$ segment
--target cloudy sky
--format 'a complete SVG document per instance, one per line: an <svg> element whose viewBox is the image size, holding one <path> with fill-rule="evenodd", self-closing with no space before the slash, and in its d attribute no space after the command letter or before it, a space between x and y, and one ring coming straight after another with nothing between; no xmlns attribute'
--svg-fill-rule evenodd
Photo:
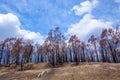
<svg viewBox="0 0 120 80"><path fill-rule="evenodd" d="M47 35L49 30L59 26L65 36L68 37L71 35L75 34L82 40L86 40L89 36L93 34L97 36L101 35L100 34L100 31L104 28L115 28L115 26L120 25L120 0L0 0L0 40L4 39L8 37L22 37L26 39L30 39L36 42L42 43Z"/></svg>

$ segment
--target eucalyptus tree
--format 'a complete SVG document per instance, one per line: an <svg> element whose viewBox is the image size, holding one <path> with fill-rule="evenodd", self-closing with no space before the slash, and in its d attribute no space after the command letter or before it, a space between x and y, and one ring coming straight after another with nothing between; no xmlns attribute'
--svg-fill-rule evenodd
<svg viewBox="0 0 120 80"><path fill-rule="evenodd" d="M83 42L82 41L80 47L82 52L81 55L81 62L86 62L87 61L86 58L87 55L85 55L86 53L86 44Z"/></svg>
<svg viewBox="0 0 120 80"><path fill-rule="evenodd" d="M70 45L70 58L72 58L72 54L73 54L73 58L77 65L79 61L79 51L80 41L76 35L72 35L69 40L69 45L70 43L69 47Z"/></svg>
<svg viewBox="0 0 120 80"><path fill-rule="evenodd" d="M55 66L55 58L54 47L54 43L53 30L50 30L48 34L48 36L45 41L43 45L43 52L46 54L48 54L48 59L50 64L52 64L52 66Z"/></svg>
<svg viewBox="0 0 120 80"><path fill-rule="evenodd" d="M64 52L63 47L65 47L65 45L62 45L65 43L65 39L63 34L61 32L59 27L57 27L53 30L50 30L48 34L48 36L45 41L43 45L45 50L49 57L49 61L54 67L56 63L57 64L61 64L62 66L63 62L64 58L63 60Z"/></svg>
<svg viewBox="0 0 120 80"><path fill-rule="evenodd" d="M22 39L20 38L17 39L16 37L16 40L13 46L12 51L12 62L16 64L17 66L20 62L19 63L20 57L20 56L21 52L20 54L22 47L21 42L22 44Z"/></svg>
<svg viewBox="0 0 120 80"><path fill-rule="evenodd" d="M14 44L16 40L16 38L6 38L6 39L0 42L0 64L2 59L3 60L2 63L5 64L10 64L11 63L11 59L9 59L13 57L12 56L11 52Z"/></svg>
<svg viewBox="0 0 120 80"><path fill-rule="evenodd" d="M5 60L5 64L10 64L11 63L12 55L12 50L16 40L16 38L7 38L6 41L4 49L5 51L5 56L4 54L5 59L3 60Z"/></svg>
<svg viewBox="0 0 120 80"><path fill-rule="evenodd" d="M101 42L105 42L104 43L104 46L106 46L106 53L105 53L107 56L107 61L110 62L117 62L118 61L116 57L116 50L115 46L118 41L119 38L117 38L116 33L114 30L110 29L104 29L101 34ZM105 41L103 41L103 40L104 40Z"/></svg>
<svg viewBox="0 0 120 80"><path fill-rule="evenodd" d="M1 41L0 44L0 65L2 63L3 53L3 52L5 45L5 41Z"/></svg>
<svg viewBox="0 0 120 80"><path fill-rule="evenodd" d="M57 57L56 61L62 65L63 63L63 57L65 53L63 51L62 53L64 46L65 48L64 42L65 44L65 38L61 31L59 27L56 27L54 31L54 42L55 52L57 56L55 57Z"/></svg>
<svg viewBox="0 0 120 80"><path fill-rule="evenodd" d="M43 62L43 53L45 50L44 51L45 47L44 45L44 49L42 45L38 44L35 45L36 49L36 53L35 51L36 54L36 59L37 57L36 61L37 63L42 62ZM35 48L33 49L35 50ZM46 51L45 53L47 53Z"/></svg>
<svg viewBox="0 0 120 80"><path fill-rule="evenodd" d="M96 44L97 44L97 39L93 34L88 40L89 43L92 44L93 44L95 53L94 57L96 57L96 59L94 60L99 61L99 55L98 57L99 53L98 55L98 49L96 48L98 48Z"/></svg>
<svg viewBox="0 0 120 80"><path fill-rule="evenodd" d="M32 41L30 40L26 40L25 42L24 40L24 44L22 48L23 56L22 54L24 62L25 63L31 62L32 58L33 48Z"/></svg>

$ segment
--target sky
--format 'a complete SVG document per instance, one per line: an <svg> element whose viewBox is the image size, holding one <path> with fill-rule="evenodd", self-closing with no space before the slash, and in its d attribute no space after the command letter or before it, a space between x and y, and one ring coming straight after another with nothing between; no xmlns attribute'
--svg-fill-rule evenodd
<svg viewBox="0 0 120 80"><path fill-rule="evenodd" d="M100 35L101 30L105 28L113 28L113 29L118 25L120 25L120 0L0 0L0 40L2 40L9 37L22 37L25 39L29 39L41 44L43 43L50 29L54 29L56 27L60 27L61 30L64 35L65 35L66 39L66 40L72 35L77 35L81 40L86 41L90 35L94 35L99 37Z"/></svg>

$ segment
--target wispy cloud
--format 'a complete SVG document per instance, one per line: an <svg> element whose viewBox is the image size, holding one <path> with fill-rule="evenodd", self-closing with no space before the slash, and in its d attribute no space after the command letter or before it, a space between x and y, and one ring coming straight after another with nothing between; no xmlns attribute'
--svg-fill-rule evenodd
<svg viewBox="0 0 120 80"><path fill-rule="evenodd" d="M120 13L120 0L114 0L114 2L118 4L118 8L117 6L116 11L119 15Z"/></svg>
<svg viewBox="0 0 120 80"><path fill-rule="evenodd" d="M113 0L117 3L120 3L120 0Z"/></svg>
<svg viewBox="0 0 120 80"><path fill-rule="evenodd" d="M91 13L92 9L95 8L98 2L98 0L93 0L91 1L87 0L83 2L82 2L78 5L72 6L74 7L70 10L73 11L74 11L76 15L81 15L85 13Z"/></svg>

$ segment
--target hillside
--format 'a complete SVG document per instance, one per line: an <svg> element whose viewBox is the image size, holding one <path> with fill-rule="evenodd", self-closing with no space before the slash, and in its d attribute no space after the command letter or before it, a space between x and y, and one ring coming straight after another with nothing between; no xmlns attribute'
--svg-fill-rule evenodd
<svg viewBox="0 0 120 80"><path fill-rule="evenodd" d="M120 80L120 63L80 63L80 64L76 66L75 64L74 66L74 63L65 64L61 67L56 68L52 68L48 67L49 66L45 63L33 64L35 63L30 63L29 65L28 63L26 67L31 67L31 69L23 71L17 71L13 69L9 69L8 67L0 67L0 80ZM41 72L46 72L40 77L38 77L38 74Z"/></svg>

